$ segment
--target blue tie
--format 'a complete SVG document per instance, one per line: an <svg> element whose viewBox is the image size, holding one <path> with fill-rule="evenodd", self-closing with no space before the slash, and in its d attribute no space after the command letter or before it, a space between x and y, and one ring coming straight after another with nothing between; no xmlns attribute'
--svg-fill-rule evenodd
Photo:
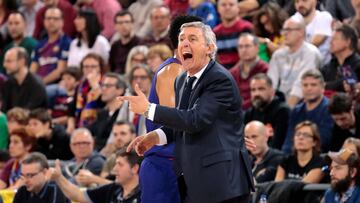
<svg viewBox="0 0 360 203"><path fill-rule="evenodd" d="M194 76L190 77L188 77L184 89L182 93L180 105L180 109L186 109L184 110L188 109L190 96L191 94L193 83L196 79L196 77Z"/></svg>

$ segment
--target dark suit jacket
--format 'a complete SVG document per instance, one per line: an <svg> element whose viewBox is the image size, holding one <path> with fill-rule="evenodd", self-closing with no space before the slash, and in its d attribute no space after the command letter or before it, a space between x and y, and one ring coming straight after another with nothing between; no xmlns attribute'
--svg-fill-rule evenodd
<svg viewBox="0 0 360 203"><path fill-rule="evenodd" d="M177 78L175 86L176 96L176 104L177 108L171 108L158 105L155 112L154 122L161 124L169 142L175 141L175 156L177 164L174 170L183 172L184 177L187 187L187 192L191 202L200 203L206 203L219 202L239 196L249 194L253 187L251 168L249 157L244 143L243 130L243 124L241 108L241 100L239 92L235 82L229 72L216 62L211 61L204 72L197 82L192 92L188 110L179 110L178 107L187 74L184 73Z"/></svg>

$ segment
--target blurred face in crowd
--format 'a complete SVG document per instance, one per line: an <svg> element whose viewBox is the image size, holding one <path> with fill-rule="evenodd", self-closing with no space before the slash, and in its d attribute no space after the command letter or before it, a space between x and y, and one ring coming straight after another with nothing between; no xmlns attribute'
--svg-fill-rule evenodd
<svg viewBox="0 0 360 203"><path fill-rule="evenodd" d="M284 44L290 47L291 47L297 44L301 39L301 42L304 38L304 30L300 27L298 23L291 19L286 20L281 31L281 33L284 37Z"/></svg>
<svg viewBox="0 0 360 203"><path fill-rule="evenodd" d="M340 128L345 129L349 129L355 127L355 119L354 114L351 110L350 112L343 112L339 114L333 114L331 115L337 126L338 125Z"/></svg>
<svg viewBox="0 0 360 203"><path fill-rule="evenodd" d="M82 32L86 31L86 20L83 16L79 16L79 14L74 20L74 22L75 28L78 33L82 33Z"/></svg>
<svg viewBox="0 0 360 203"><path fill-rule="evenodd" d="M35 193L39 193L45 184L47 180L46 179L46 172L47 170L41 167L42 166L38 163L32 163L28 164L22 164L22 169L21 167L22 173L22 177L24 180L27 191Z"/></svg>
<svg viewBox="0 0 360 203"><path fill-rule="evenodd" d="M20 71L21 67L25 65L23 58L22 60L18 60L17 55L17 51L13 49L10 49L5 53L4 62L3 64L6 71L8 75L9 75L15 76Z"/></svg>
<svg viewBox="0 0 360 203"><path fill-rule="evenodd" d="M99 63L96 59L89 57L90 58L86 58L82 63L82 69L84 77L87 78L90 73L96 74L99 75L101 74L101 68Z"/></svg>
<svg viewBox="0 0 360 203"><path fill-rule="evenodd" d="M351 40L349 39L345 39L342 34L343 33L339 32L334 31L331 38L330 50L332 54L335 54L340 53L346 50L350 49L351 44Z"/></svg>
<svg viewBox="0 0 360 203"><path fill-rule="evenodd" d="M196 73L202 69L210 60L209 56L212 52L214 48L213 45L207 44L204 34L201 28L193 27L186 27L179 33L179 38L178 51L181 57L179 57L184 69L192 75Z"/></svg>
<svg viewBox="0 0 360 203"><path fill-rule="evenodd" d="M131 66L134 66L140 64L145 64L147 59L146 60L146 56L145 55L141 53L136 53L138 54L134 54L131 58Z"/></svg>
<svg viewBox="0 0 360 203"><path fill-rule="evenodd" d="M261 79L252 79L250 83L250 87L251 99L252 104L255 109L258 109L264 107L271 102L272 99L275 93L272 87L267 84L265 80Z"/></svg>
<svg viewBox="0 0 360 203"><path fill-rule="evenodd" d="M324 85L319 81L321 80L311 77L305 77L301 82L302 86L303 98L306 103L312 103L317 101L322 98L324 91Z"/></svg>
<svg viewBox="0 0 360 203"><path fill-rule="evenodd" d="M45 13L44 22L44 26L48 34L55 34L60 33L63 27L63 20L61 11L57 8L50 8L52 9L48 9Z"/></svg>
<svg viewBox="0 0 360 203"><path fill-rule="evenodd" d="M148 55L147 59L147 63L153 72L156 72L157 68L163 63L163 61L159 54L150 54L152 55Z"/></svg>
<svg viewBox="0 0 360 203"><path fill-rule="evenodd" d="M16 129L18 129L25 126L21 124L17 121L15 120L17 119L11 118L7 120L7 127L9 132L11 132L15 130Z"/></svg>
<svg viewBox="0 0 360 203"><path fill-rule="evenodd" d="M238 1L236 0L219 0L218 3L218 11L220 15L222 21L232 21L238 18L239 10L238 5Z"/></svg>
<svg viewBox="0 0 360 203"><path fill-rule="evenodd" d="M188 3L189 1L189 5L191 8L195 8L198 7L202 2L203 4L204 0L189 0Z"/></svg>
<svg viewBox="0 0 360 203"><path fill-rule="evenodd" d="M147 72L142 68L137 68L133 73L133 80L131 81L131 85L134 90L135 84L138 84L139 87L144 94L147 95L149 92L151 84L151 79Z"/></svg>
<svg viewBox="0 0 360 203"><path fill-rule="evenodd" d="M89 134L84 131L82 131L72 135L70 143L70 147L72 152L73 153L76 160L77 161L82 161L89 157L92 153L94 148L94 141L92 137L93 136Z"/></svg>
<svg viewBox="0 0 360 203"><path fill-rule="evenodd" d="M117 16L115 20L115 28L122 38L130 38L133 30L134 23L132 20L130 15L126 15L122 16Z"/></svg>
<svg viewBox="0 0 360 203"><path fill-rule="evenodd" d="M15 135L11 135L10 138L9 151L10 157L17 159L18 159L25 156L27 154L30 149L30 147L25 146L22 140L19 135L13 134Z"/></svg>
<svg viewBox="0 0 360 203"><path fill-rule="evenodd" d="M316 1L318 0L295 0L295 7L298 12L303 16L306 17L311 14L311 13L315 8L316 10Z"/></svg>
<svg viewBox="0 0 360 203"><path fill-rule="evenodd" d="M331 188L332 188L334 192L337 192L341 193L347 191L352 183L353 180L352 180L356 173L356 171L355 169L351 170L350 169L348 165L343 165L339 164L334 161L332 161L331 166L330 176L331 178Z"/></svg>
<svg viewBox="0 0 360 203"><path fill-rule="evenodd" d="M102 91L101 100L106 103L115 100L118 96L122 95L125 90L120 88L117 88L116 86L117 82L118 82L116 78L110 77L105 77L101 85Z"/></svg>
<svg viewBox="0 0 360 203"><path fill-rule="evenodd" d="M265 14L260 17L260 22L264 27L265 30L270 33L274 33L274 29L271 21L269 17Z"/></svg>
<svg viewBox="0 0 360 203"><path fill-rule="evenodd" d="M21 5L26 6L31 6L35 5L38 0L22 0L21 3Z"/></svg>
<svg viewBox="0 0 360 203"><path fill-rule="evenodd" d="M59 0L44 0L44 3L46 7L53 7L58 5Z"/></svg>
<svg viewBox="0 0 360 203"><path fill-rule="evenodd" d="M127 157L118 156L116 159L115 165L113 169L113 173L116 177L116 178L115 182L121 185L125 185L138 176L139 165L137 165L137 164L132 167L131 166L127 158Z"/></svg>
<svg viewBox="0 0 360 203"><path fill-rule="evenodd" d="M360 10L360 0L351 0L351 3L354 9L356 10Z"/></svg>
<svg viewBox="0 0 360 203"><path fill-rule="evenodd" d="M249 35L244 35L246 36L241 36L238 41L238 48L237 46L239 56L241 57L241 61L246 62L251 62L256 60L257 58L257 54L259 50L258 46L254 43L254 37Z"/></svg>
<svg viewBox="0 0 360 203"><path fill-rule="evenodd" d="M14 14L10 14L8 18L8 25L9 33L12 39L15 40L19 40L23 38L25 33L26 25L24 18L18 13L12 13Z"/></svg>
<svg viewBox="0 0 360 203"><path fill-rule="evenodd" d="M166 30L170 24L171 21L170 10L164 7L158 7L160 8L155 8L152 10L150 18L152 26L153 31L155 35L159 35L160 34Z"/></svg>
<svg viewBox="0 0 360 203"><path fill-rule="evenodd" d="M263 155L265 150L267 149L268 145L267 146L268 138L266 132L265 126L261 126L257 125L254 123L248 123L250 124L246 125L244 132L246 138L253 141L256 146L256 148L254 149L250 149L250 153L255 156L259 156Z"/></svg>
<svg viewBox="0 0 360 203"><path fill-rule="evenodd" d="M310 127L308 126L303 126L295 131L294 138L294 147L296 151L308 151L313 149L314 146L315 148L316 143L314 139L314 136Z"/></svg>
<svg viewBox="0 0 360 203"><path fill-rule="evenodd" d="M129 125L125 124L121 124L123 125L114 125L112 131L113 134L115 139L114 138L114 143L116 148L119 149L125 146L131 142L135 137L135 134L131 132Z"/></svg>
<svg viewBox="0 0 360 203"><path fill-rule="evenodd" d="M62 76L61 83L68 92L73 91L76 87L78 83L78 80L77 82L76 78L69 74L65 74L63 75Z"/></svg>
<svg viewBox="0 0 360 203"><path fill-rule="evenodd" d="M40 137L46 135L50 129L50 124L48 122L44 123L37 119L32 118L29 120L28 127L33 134L37 137Z"/></svg>

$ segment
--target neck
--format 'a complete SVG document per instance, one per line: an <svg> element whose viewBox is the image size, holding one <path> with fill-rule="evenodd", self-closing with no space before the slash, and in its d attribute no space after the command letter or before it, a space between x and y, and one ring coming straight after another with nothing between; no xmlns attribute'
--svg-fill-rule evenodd
<svg viewBox="0 0 360 203"><path fill-rule="evenodd" d="M130 41L133 37L133 34L131 34L127 36L121 36L120 39L122 43L122 44L126 44L130 42Z"/></svg>
<svg viewBox="0 0 360 203"><path fill-rule="evenodd" d="M24 39L24 35L23 35L19 37L15 39L14 38L14 42L18 47L20 44L23 40Z"/></svg>
<svg viewBox="0 0 360 203"><path fill-rule="evenodd" d="M44 187L47 182L45 180L39 187L34 190L34 193L39 194Z"/></svg>
<svg viewBox="0 0 360 203"><path fill-rule="evenodd" d="M128 182L129 183L122 184L123 190L123 197L126 197L138 186L139 182L139 178L138 176L134 176L133 179Z"/></svg>
<svg viewBox="0 0 360 203"><path fill-rule="evenodd" d="M256 159L256 163L258 163L262 161L266 153L268 152L269 148L267 145L264 150L263 149L262 153L255 155Z"/></svg>
<svg viewBox="0 0 360 203"><path fill-rule="evenodd" d="M355 15L355 19L360 20L360 9L355 9L356 13Z"/></svg>
<svg viewBox="0 0 360 203"><path fill-rule="evenodd" d="M19 84L21 85L26 77L28 73L28 71L27 67L23 68L24 67L20 68L19 72L14 76L18 83Z"/></svg>
<svg viewBox="0 0 360 203"><path fill-rule="evenodd" d="M299 41L294 44L295 45L289 46L290 53L294 53L300 49L304 42L303 40L299 40Z"/></svg>
<svg viewBox="0 0 360 203"><path fill-rule="evenodd" d="M222 23L224 27L229 27L233 26L236 22L237 20L238 22L239 17L235 17L237 18L229 19L224 19L223 18Z"/></svg>
<svg viewBox="0 0 360 203"><path fill-rule="evenodd" d="M344 64L344 62L346 59L347 58L354 53L353 52L353 51L349 49L345 49L345 50L335 54L336 57L339 64L342 65Z"/></svg>
<svg viewBox="0 0 360 203"><path fill-rule="evenodd" d="M306 25L310 23L313 19L316 13L316 9L313 9L312 11L308 16L304 17L304 21Z"/></svg>
<svg viewBox="0 0 360 203"><path fill-rule="evenodd" d="M48 36L48 40L49 42L53 42L59 39L60 35L60 32L56 32L58 33L49 33Z"/></svg>
<svg viewBox="0 0 360 203"><path fill-rule="evenodd" d="M86 32L87 31L84 31L81 33L82 39L84 42L88 43L88 36Z"/></svg>
<svg viewBox="0 0 360 203"><path fill-rule="evenodd" d="M313 155L312 150L307 150L309 151L297 151L297 158L299 163L303 163L304 164L308 163L311 159Z"/></svg>
<svg viewBox="0 0 360 203"><path fill-rule="evenodd" d="M108 110L110 111L108 112L113 112L120 108L122 106L123 102L115 98L116 99L114 99L107 103L107 105L106 105Z"/></svg>
<svg viewBox="0 0 360 203"><path fill-rule="evenodd" d="M52 129L50 128L46 130L45 134L45 138L51 139L52 135Z"/></svg>
<svg viewBox="0 0 360 203"><path fill-rule="evenodd" d="M323 98L323 95L321 95L316 101L308 102L306 102L306 106L308 111L315 109L321 102Z"/></svg>

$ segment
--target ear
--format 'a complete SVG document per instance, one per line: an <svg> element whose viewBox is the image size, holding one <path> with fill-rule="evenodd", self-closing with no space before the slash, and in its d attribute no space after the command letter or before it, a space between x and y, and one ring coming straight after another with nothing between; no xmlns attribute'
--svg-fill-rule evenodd
<svg viewBox="0 0 360 203"><path fill-rule="evenodd" d="M215 45L213 44L209 44L211 45L208 45L207 55L210 57L212 53L213 53L215 49Z"/></svg>
<svg viewBox="0 0 360 203"><path fill-rule="evenodd" d="M139 174L139 166L140 165L136 164L131 168L133 174Z"/></svg>
<svg viewBox="0 0 360 203"><path fill-rule="evenodd" d="M352 168L351 170L350 168L350 177L353 178L355 177L357 173L357 169L356 168Z"/></svg>

